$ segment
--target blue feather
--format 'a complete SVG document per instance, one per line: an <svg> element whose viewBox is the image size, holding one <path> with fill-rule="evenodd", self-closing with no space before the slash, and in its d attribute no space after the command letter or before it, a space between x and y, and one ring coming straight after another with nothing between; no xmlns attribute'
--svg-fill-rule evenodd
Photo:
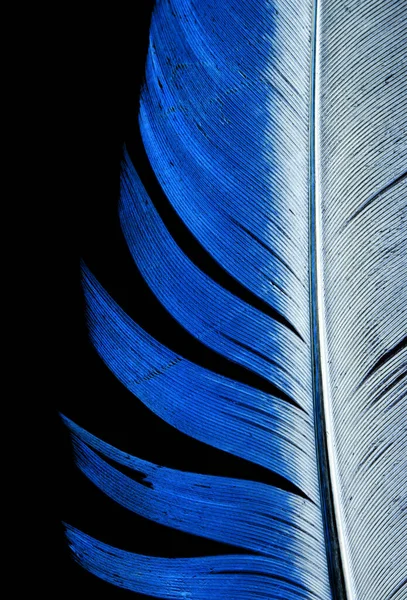
<svg viewBox="0 0 407 600"><path fill-rule="evenodd" d="M189 229L215 259L240 282L279 311L303 337L309 337L308 294L308 258L305 250L308 245L308 143L310 46L312 3L308 0L300 3L282 2L283 19L278 17L278 7L266 2L223 2L221 7L207 1L196 5L188 2L163 3L159 3L151 24L150 47L146 68L147 85L140 101L140 129L149 160L168 199ZM245 152L236 152L236 148L245 148Z"/></svg>
<svg viewBox="0 0 407 600"><path fill-rule="evenodd" d="M123 232L131 253L139 269L152 291L177 321L202 342L238 364L256 372L289 396L293 403L300 403L304 410L312 412L311 348L286 326L245 302L214 281L194 265L190 259L178 247L163 223L145 190L127 152L125 152L122 174L122 187L120 213Z"/></svg>
<svg viewBox="0 0 407 600"><path fill-rule="evenodd" d="M318 490L312 417L286 401L217 374L192 363L162 345L128 317L84 266L84 290L88 308L87 314L90 337L96 350L109 368L126 387L152 411L173 426L199 440L268 468L285 477L316 502L318 498Z"/></svg>
<svg viewBox="0 0 407 600"><path fill-rule="evenodd" d="M406 436L406 311L406 149L400 133L407 125L405 65L398 47L407 49L407 11L398 0L350 0L346 3L284 0L157 0L152 17L144 87L140 95L139 128L146 155L167 203L197 244L225 275L225 283L213 277L212 268L196 264L164 219L131 151L123 150L119 212L121 232L139 274L168 315L200 345L244 375L238 379L189 358L187 348L175 351L128 315L83 261L81 269L89 338L100 359L138 403L186 437L264 468L276 478L271 482L188 471L128 454L62 415L70 433L75 463L84 476L100 491L131 514L168 528L229 545L229 553L183 558L152 556L121 550L66 523L66 535L75 560L87 570L117 587L159 598L230 599L402 600L406 591L407 527L405 506Z"/></svg>
<svg viewBox="0 0 407 600"><path fill-rule="evenodd" d="M182 472L157 466L119 451L65 419L72 433L77 464L84 474L109 496L130 510L162 524L244 548L273 558L277 557L288 566L298 561L303 565L296 575L291 571L291 577L300 585L319 590L325 598L328 592L326 574L321 570L325 549L319 521L320 515L317 507L305 499L271 486L249 481ZM125 465L137 473L140 483L127 476L101 458L98 453L102 454L121 465Z"/></svg>
<svg viewBox="0 0 407 600"><path fill-rule="evenodd" d="M272 559L266 557L253 555L231 555L173 559L145 556L121 550L99 541L67 524L67 537L76 560L87 570L108 582L131 591L150 595L155 597L176 599L195 598L203 600L226 598L248 600L254 598L284 598L288 600L315 598L315 599L327 597L310 591L308 586L294 580L296 570L294 562L287 564L278 555Z"/></svg>

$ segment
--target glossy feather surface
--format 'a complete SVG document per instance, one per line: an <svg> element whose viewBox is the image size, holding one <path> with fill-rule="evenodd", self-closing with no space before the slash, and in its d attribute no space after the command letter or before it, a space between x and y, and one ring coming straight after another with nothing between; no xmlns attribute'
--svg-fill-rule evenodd
<svg viewBox="0 0 407 600"><path fill-rule="evenodd" d="M301 1L269 0L157 0L152 16L144 84L139 98L139 134L163 200L158 201L144 179L136 155L124 147L118 212L122 237L138 273L167 316L201 348L211 353L211 365L156 332L126 312L89 265L82 262L82 279L89 339L98 357L136 402L186 438L253 466L253 476L212 475L209 469L184 470L130 454L89 431L66 416L61 417L70 433L75 464L91 484L129 514L171 529L224 545L222 552L185 558L161 556L159 544L153 556L121 549L67 523L65 532L75 560L88 571L119 588L157 598L238 599L400 600L406 596L407 548L406 495L407 250L407 134L407 6L400 0ZM162 215L164 203L208 260L201 262L178 241L179 234ZM254 466L271 475L258 481Z"/></svg>
<svg viewBox="0 0 407 600"><path fill-rule="evenodd" d="M321 4L320 59L320 194L322 218L323 283L325 307L325 322L329 380L328 397L332 407L332 424L338 467L338 482L356 598L401 598L407 595L407 492L406 485L407 459L407 312L407 103L407 13L405 2L393 1L383 3L373 0L364 2L351 2L344 6L328 2Z"/></svg>

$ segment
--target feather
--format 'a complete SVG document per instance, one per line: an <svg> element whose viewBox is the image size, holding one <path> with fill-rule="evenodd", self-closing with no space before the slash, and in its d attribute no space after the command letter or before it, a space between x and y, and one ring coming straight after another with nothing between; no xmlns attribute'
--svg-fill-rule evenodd
<svg viewBox="0 0 407 600"><path fill-rule="evenodd" d="M89 333L95 348L105 363L124 385L153 412L178 429L200 440L266 467L285 477L316 501L318 497L312 420L303 411L284 400L209 371L184 359L161 344L153 338L126 315L84 266L84 289L88 307ZM308 463L308 468L298 469L287 461L288 456L297 458L298 463ZM306 477L302 482L297 477ZM247 444L248 437L252 443Z"/></svg>
<svg viewBox="0 0 407 600"><path fill-rule="evenodd" d="M322 286L324 335L327 352L326 369L326 386L329 391L330 417L338 482L338 505L347 539L346 545L356 598L407 598L407 520L406 516L407 428L407 349L406 342L407 320L407 232L407 211L406 76L407 14L405 2L381 2L352 3L348 11L344 8L321 11L320 74L319 191L323 233L321 256L324 266Z"/></svg>
<svg viewBox="0 0 407 600"><path fill-rule="evenodd" d="M61 414L71 438L75 464L88 481L129 514L171 529L222 544L222 552L189 557L161 555L158 543L155 556L120 548L66 522L66 534L74 559L88 571L119 588L159 598L245 599L266 598L337 600L396 600L407 596L406 456L407 290L406 188L407 65L402 53L407 49L407 9L400 0L351 0L347 3L279 0L261 1L157 0L151 20L145 84L140 95L139 129L152 175L163 199L159 202L129 147L123 150L119 212L122 235L137 270L174 325L212 355L211 365L177 344L125 311L88 264L81 263L89 340L100 359L134 399L183 436L186 451L189 437L241 462L242 476L179 468L128 453ZM182 242L183 232L197 250L196 255ZM164 213L173 214L178 227L171 225Z"/></svg>

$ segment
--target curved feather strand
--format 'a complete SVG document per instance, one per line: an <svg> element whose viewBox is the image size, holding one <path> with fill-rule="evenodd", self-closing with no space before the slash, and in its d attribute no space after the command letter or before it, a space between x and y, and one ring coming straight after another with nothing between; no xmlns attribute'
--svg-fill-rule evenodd
<svg viewBox="0 0 407 600"><path fill-rule="evenodd" d="M263 556L245 555L208 556L204 557L172 559L146 556L121 550L99 541L71 526L66 524L66 534L75 560L86 569L100 578L114 585L136 592L167 599L176 599L195 598L199 600L207 600L211 597L215 600L251 600L255 598L276 598L288 600L329 600L329 595L314 592L305 585L296 582L290 575L298 570L294 564L288 565L277 556L272 559Z"/></svg>
<svg viewBox="0 0 407 600"><path fill-rule="evenodd" d="M80 428L75 423L63 418L71 432L77 465L85 475L103 491L121 505L138 514L162 524L237 546L272 557L277 556L287 564L297 563L302 565L295 578L299 584L328 593L326 572L321 570L325 549L318 508L307 500L275 487L250 481L188 473L165 468L123 453ZM102 459L99 452L136 472L136 481Z"/></svg>
<svg viewBox="0 0 407 600"><path fill-rule="evenodd" d="M165 2L159 3L151 23L150 48L146 68L147 84L140 101L140 129L149 160L169 201L198 240L220 264L238 280L284 315L304 338L309 338L308 285L308 147L309 80L311 45L312 1L236 2L228 0L219 5L205 0L199 3L176 0L169 5Z"/></svg>
<svg viewBox="0 0 407 600"><path fill-rule="evenodd" d="M315 502L319 504L312 419L305 412L283 400L217 374L192 363L161 344L130 319L84 265L84 291L87 304L87 315L90 338L102 359L121 382L153 412L178 429L199 440L268 468L289 480ZM246 444L249 436L251 443Z"/></svg>
<svg viewBox="0 0 407 600"><path fill-rule="evenodd" d="M120 214L122 228L130 251L145 280L159 300L182 325L202 342L228 358L256 372L294 398L307 394L309 398L309 410L311 410L312 392L310 344L306 344L285 326L244 302L215 282L194 265L190 259L180 250L165 227L141 182L126 151L122 167L122 182Z"/></svg>

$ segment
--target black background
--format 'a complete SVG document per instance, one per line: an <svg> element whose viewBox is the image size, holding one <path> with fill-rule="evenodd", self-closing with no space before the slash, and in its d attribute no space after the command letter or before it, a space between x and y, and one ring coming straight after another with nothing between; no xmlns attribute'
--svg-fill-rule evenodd
<svg viewBox="0 0 407 600"><path fill-rule="evenodd" d="M51 522L49 542L40 559L38 591L47 591L55 597L136 598L135 594L109 585L89 574L73 562L65 539L62 520L107 542L134 551L143 551L135 538L144 539L143 530L137 527L138 518L127 514L92 486L75 468L68 436L58 418L58 410L95 433L124 446L123 437L131 439L131 428L120 415L120 405L129 400L126 391L110 374L93 351L87 340L80 280L80 258L84 259L112 294L118 286L124 296L130 288L130 303L137 287L128 277L115 248L119 235L117 217L120 165L123 143L132 139L137 128L138 103L147 52L149 23L154 1L144 0L127 8L98 9L93 15L84 11L68 17L67 28L57 46L61 51L55 67L62 69L62 77L56 73L53 88L58 109L55 121L55 132L50 131L49 160L57 183L53 211L57 226L50 242L57 255L49 259L58 265L52 276L52 294L48 301L47 319L51 370L51 413L46 436L56 451L42 455L45 478L50 485L50 495L44 495L45 523ZM133 303L133 313L143 312L143 304L138 300ZM132 417L130 408L125 417Z"/></svg>

